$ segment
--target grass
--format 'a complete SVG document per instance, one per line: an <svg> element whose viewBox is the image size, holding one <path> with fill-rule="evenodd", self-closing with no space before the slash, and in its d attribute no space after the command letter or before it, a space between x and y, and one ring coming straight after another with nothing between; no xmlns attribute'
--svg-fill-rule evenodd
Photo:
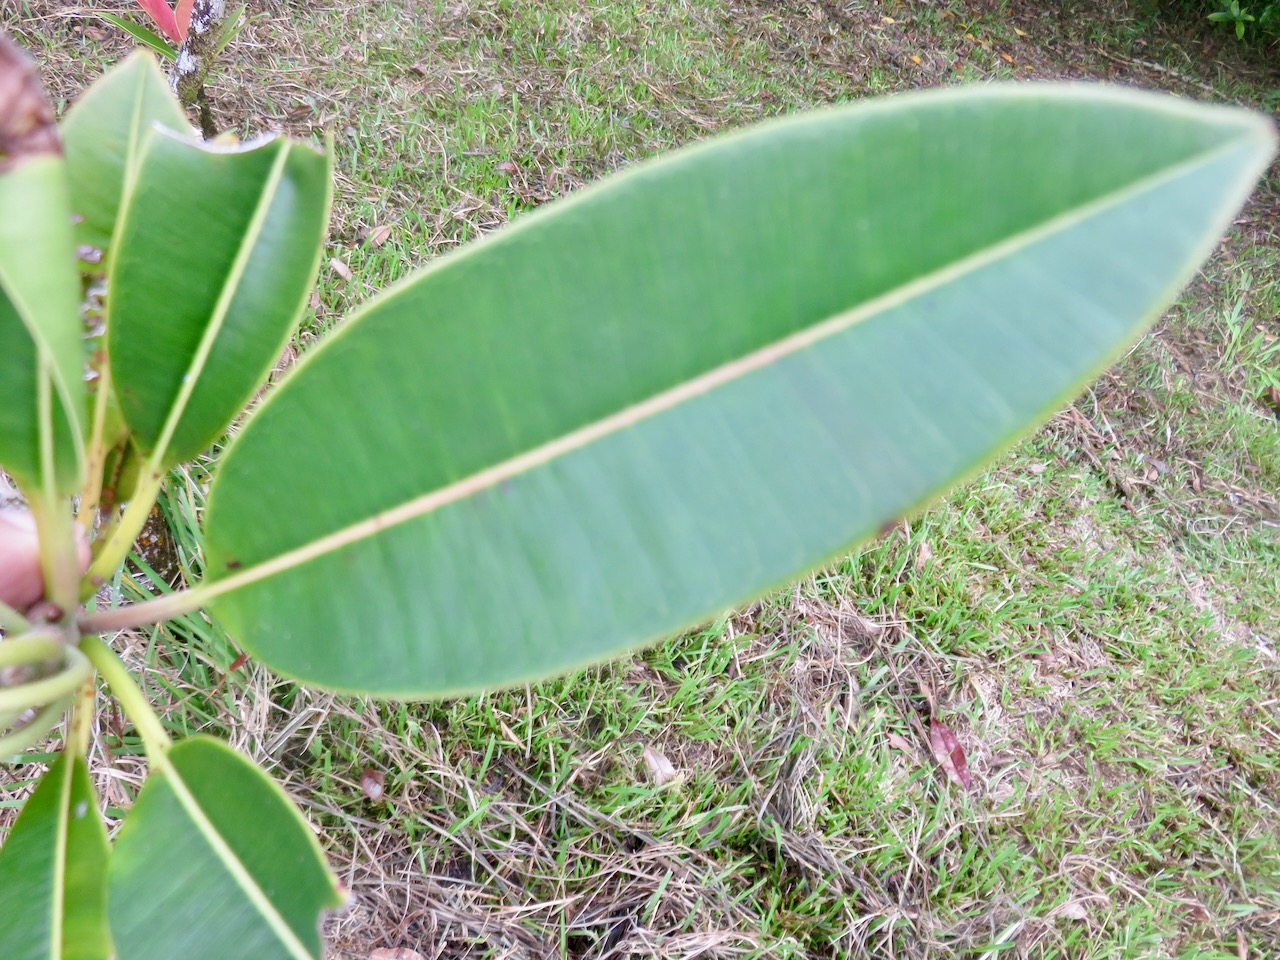
<svg viewBox="0 0 1280 960"><path fill-rule="evenodd" d="M943 503L791 589L638 656L530 688L438 704L376 703L311 692L238 661L235 646L199 615L119 642L179 734L212 731L274 771L319 826L355 905L328 927L335 956L364 959L375 946L406 947L431 957L801 957L1274 958L1280 951L1280 433L1264 397L1280 376L1280 271L1275 174L1231 237L1155 333L1034 437ZM1147 3L877 2L420 0L417 4L262 5L219 76L218 119L245 136L264 127L336 136L339 190L329 250L352 274L326 267L293 351L300 353L356 303L415 266L625 163L768 115L913 87L1019 77L1095 77L1262 105L1280 80L1262 52ZM126 48L117 36L46 1L21 0L13 20L63 101ZM133 731L109 712L100 721L94 749L117 763L98 783L112 816L125 811L145 772ZM198 569L205 463L172 478L164 502L180 567ZM957 734L975 781L969 792L949 784L932 755L927 727L931 711ZM0 814L17 806L33 774L28 765L0 790ZM359 784L367 768L384 772L384 796L371 801ZM676 777L659 785L643 755L665 756Z"/></svg>

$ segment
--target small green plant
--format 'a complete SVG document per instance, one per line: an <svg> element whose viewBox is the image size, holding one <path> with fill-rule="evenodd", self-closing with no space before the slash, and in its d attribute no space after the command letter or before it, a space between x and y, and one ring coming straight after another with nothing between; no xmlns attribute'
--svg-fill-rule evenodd
<svg viewBox="0 0 1280 960"><path fill-rule="evenodd" d="M1126 347L1168 303L1215 244L1276 148L1271 123L1250 113L1109 88L1010 86L914 95L777 121L635 167L402 280L357 311L269 392L218 456L205 513L198 583L131 606L101 606L171 470L214 446L252 400L302 313L317 272L330 206L330 152L284 138L224 148L193 138L153 59L139 53L99 80L64 119L60 142L30 66L11 45L0 46L0 76L22 96L0 133L0 462L22 488L39 533L44 595L0 610L0 758L45 738L70 710L63 746L0 851L0 956L23 960L319 957L318 917L342 899L310 829L276 784L243 757L205 736L175 743L103 635L204 610L250 654L281 673L332 690L404 698L441 697L533 680L655 642L816 567L937 496L1024 434ZM109 844L82 754L98 695L96 673L142 739L150 776ZM82 290L105 289L85 331ZM77 541L91 541L92 560L83 576Z"/></svg>
<svg viewBox="0 0 1280 960"><path fill-rule="evenodd" d="M213 137L216 132L204 85L212 65L244 27L246 5L242 3L230 9L224 0L179 0L175 8L166 0L136 0L160 33L111 11L95 11L96 16L124 31L144 46L171 63L170 85L184 107L198 106L202 131L206 137Z"/></svg>
<svg viewBox="0 0 1280 960"><path fill-rule="evenodd" d="M1219 23L1232 24L1238 40L1244 40L1248 31L1255 30L1266 32L1271 31L1280 26L1280 4L1273 2L1265 2L1260 6L1242 7L1239 0L1218 0L1219 8L1208 15L1210 20Z"/></svg>

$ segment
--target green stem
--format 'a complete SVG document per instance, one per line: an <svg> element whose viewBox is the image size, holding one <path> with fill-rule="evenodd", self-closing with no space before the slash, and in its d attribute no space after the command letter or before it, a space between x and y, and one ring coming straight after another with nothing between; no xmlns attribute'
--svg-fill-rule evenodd
<svg viewBox="0 0 1280 960"><path fill-rule="evenodd" d="M0 628L6 633L24 633L31 630L31 625L20 612L6 604L0 601Z"/></svg>
<svg viewBox="0 0 1280 960"><path fill-rule="evenodd" d="M100 502L107 450L104 439L111 387L109 367L104 363L98 379L90 439L86 453L87 485L81 496L77 520L86 534L92 534L96 523L96 516Z"/></svg>
<svg viewBox="0 0 1280 960"><path fill-rule="evenodd" d="M94 676L92 672L85 680L72 706L71 716L66 736L65 749L82 757L87 754L91 736L92 721L96 713L96 704L97 688Z"/></svg>
<svg viewBox="0 0 1280 960"><path fill-rule="evenodd" d="M87 572L81 592L82 599L86 599L94 593L99 585L112 577L123 564L147 520L159 494L163 477L160 473L149 470L140 480L139 484L123 514L113 526L100 551Z"/></svg>
<svg viewBox="0 0 1280 960"><path fill-rule="evenodd" d="M21 711L51 703L70 699L92 673L92 667L78 650L72 647L60 648L59 653L66 653L68 661L53 675L14 686L0 688L0 711ZM15 645L23 641L18 640L5 645Z"/></svg>
<svg viewBox="0 0 1280 960"><path fill-rule="evenodd" d="M20 728L0 737L0 758L12 757L26 750L48 734L66 709L69 702L68 698L44 706L37 713L33 719Z"/></svg>
<svg viewBox="0 0 1280 960"><path fill-rule="evenodd" d="M0 644L0 668L19 666L58 659L62 656L64 648L57 631L48 627L43 627L23 636L11 638Z"/></svg>
<svg viewBox="0 0 1280 960"><path fill-rule="evenodd" d="M42 491L29 499L28 505L37 527L46 598L67 614L72 613L78 605L79 562L69 499L57 496L45 497L46 491Z"/></svg>
<svg viewBox="0 0 1280 960"><path fill-rule="evenodd" d="M153 762L162 761L171 744L169 737L147 698L117 655L97 635L86 635L80 639L79 648L88 658L108 686L141 737L147 755Z"/></svg>

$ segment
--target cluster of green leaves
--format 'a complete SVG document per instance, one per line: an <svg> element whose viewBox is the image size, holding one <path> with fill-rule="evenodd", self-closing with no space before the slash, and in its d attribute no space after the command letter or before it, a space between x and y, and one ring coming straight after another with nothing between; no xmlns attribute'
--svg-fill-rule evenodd
<svg viewBox="0 0 1280 960"><path fill-rule="evenodd" d="M176 12L168 6L167 0L138 0L138 4L160 29L160 33L128 18L106 10L93 11L94 15L122 30L143 46L170 62L177 60L179 49L185 38L191 18L192 4L186 1ZM244 16L246 5L241 3L226 17L213 48L216 57L246 26Z"/></svg>
<svg viewBox="0 0 1280 960"><path fill-rule="evenodd" d="M107 845L81 757L86 710L75 712L66 752L40 784L0 854L0 956L27 957L318 957L317 915L339 900L310 831L276 785L246 760L206 737L172 744L136 685L96 633L205 609L249 652L282 673L335 690L410 697L442 696L547 676L664 637L815 567L938 494L1027 431L1126 346L1169 301L1213 245L1275 149L1271 125L1253 115L1127 92L1050 87L954 90L792 118L643 164L405 279L356 313L273 389L220 458L204 519L203 583L127 608L76 610L118 571L169 470L214 444L255 393L301 313L317 269L330 200L329 154L283 138L230 148L193 140L153 61L139 54L94 85L63 123L66 155L24 160L0 176L0 333L1 463L20 483L40 521L50 597L64 613L40 623L1 609L1 623L39 678L0 691L16 736L42 732L24 716L47 705L47 674L64 677L91 661L144 739L151 774L112 844ZM105 343L88 342L96 386L86 403L78 301L83 280L105 280ZM71 530L73 494L82 528L96 535L90 574L77 583ZM103 251L102 267L74 261L76 246Z"/></svg>
<svg viewBox="0 0 1280 960"><path fill-rule="evenodd" d="M1211 21L1230 25L1239 40L1244 40L1249 33L1256 32L1264 35L1280 33L1280 3L1275 0L1266 0L1260 3L1242 3L1238 0L1215 0L1213 10L1207 15Z"/></svg>

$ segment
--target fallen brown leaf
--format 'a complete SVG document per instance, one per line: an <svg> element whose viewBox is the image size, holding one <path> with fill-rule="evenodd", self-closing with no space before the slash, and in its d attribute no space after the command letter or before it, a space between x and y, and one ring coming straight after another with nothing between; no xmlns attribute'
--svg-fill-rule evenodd
<svg viewBox="0 0 1280 960"><path fill-rule="evenodd" d="M496 172L509 176L515 175L518 171L518 165L514 162L510 160L506 160L497 164L495 168Z"/></svg>
<svg viewBox="0 0 1280 960"><path fill-rule="evenodd" d="M915 562L915 567L916 571L923 570L926 565L933 557L933 552L928 541L922 541L919 548Z"/></svg>
<svg viewBox="0 0 1280 960"><path fill-rule="evenodd" d="M384 773L372 767L366 767L363 771L361 777L361 789L367 798L374 801L380 800L384 793Z"/></svg>
<svg viewBox="0 0 1280 960"><path fill-rule="evenodd" d="M345 281L349 282L353 279L353 275L348 265L337 258L330 258L329 265L333 272Z"/></svg>
<svg viewBox="0 0 1280 960"><path fill-rule="evenodd" d="M1076 920L1084 920L1087 916L1087 910L1083 901L1077 900L1071 900L1061 905L1055 912L1060 916L1067 919Z"/></svg>
<svg viewBox="0 0 1280 960"><path fill-rule="evenodd" d="M1269 407L1276 417L1280 419L1280 388L1274 385L1267 388L1259 398L1260 402L1265 406Z"/></svg>
<svg viewBox="0 0 1280 960"><path fill-rule="evenodd" d="M913 749L912 743L901 735L895 732L891 732L886 735L886 740L889 745L896 749L909 752Z"/></svg>
<svg viewBox="0 0 1280 960"><path fill-rule="evenodd" d="M1194 922L1201 923L1210 923L1213 918L1205 906L1201 902L1188 900L1182 902L1177 905L1177 909L1188 919Z"/></svg>
<svg viewBox="0 0 1280 960"><path fill-rule="evenodd" d="M651 746L646 745L643 752L643 759L651 781L656 785L660 786L674 779L677 775L676 769L663 754Z"/></svg>
<svg viewBox="0 0 1280 960"><path fill-rule="evenodd" d="M390 225L379 225L370 229L365 238L365 242L368 246L375 247L379 247L385 243L390 237L392 229Z"/></svg>
<svg viewBox="0 0 1280 960"><path fill-rule="evenodd" d="M385 948L376 948L369 955L368 960L425 960L424 956L415 950L404 948L393 949Z"/></svg>
<svg viewBox="0 0 1280 960"><path fill-rule="evenodd" d="M929 732L931 749L937 761L952 782L966 789L970 787L972 780L967 764L967 760L963 749L952 730L935 718L931 718Z"/></svg>

